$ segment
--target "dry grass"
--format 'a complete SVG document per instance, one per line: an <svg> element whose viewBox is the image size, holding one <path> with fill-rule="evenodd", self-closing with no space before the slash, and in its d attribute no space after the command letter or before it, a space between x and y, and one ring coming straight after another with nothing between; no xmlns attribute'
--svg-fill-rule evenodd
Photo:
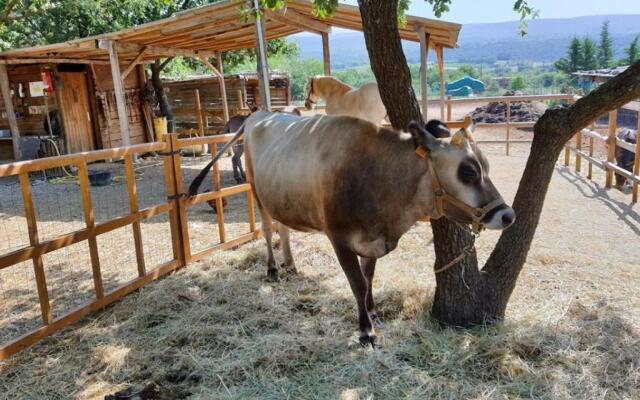
<svg viewBox="0 0 640 400"><path fill-rule="evenodd" d="M629 197L615 191L605 191L559 166L553 180L541 224L503 325L464 332L442 329L426 317L435 284L428 266L433 263L430 226L420 223L402 239L398 249L380 261L374 290L386 327L380 331L381 351L362 350L357 343L355 306L349 288L327 240L322 235L293 234L293 249L299 272L276 284L265 281L265 248L261 240L232 251L220 253L140 290L126 299L0 364L0 397L43 399L98 399L131 386L135 392L153 382L158 385L162 398L364 399L431 398L439 399L568 398L635 399L640 391L640 300L636 294L640 283L640 254L637 243L640 232L639 206L631 207ZM502 157L502 146L488 148L496 183L507 199L513 196L527 152L518 148L513 157ZM479 257L485 260L498 236L489 231L479 239Z"/></svg>

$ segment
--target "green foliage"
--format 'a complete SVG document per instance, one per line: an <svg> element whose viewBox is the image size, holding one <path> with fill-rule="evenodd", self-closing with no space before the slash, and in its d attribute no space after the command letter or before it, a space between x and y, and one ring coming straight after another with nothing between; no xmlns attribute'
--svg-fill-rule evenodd
<svg viewBox="0 0 640 400"><path fill-rule="evenodd" d="M631 41L630 46L625 49L625 53L627 57L624 61L625 64L632 64L640 59L640 50L639 46L640 34Z"/></svg>
<svg viewBox="0 0 640 400"><path fill-rule="evenodd" d="M511 89L515 91L520 91L526 89L527 85L526 81L522 75L517 75L511 82Z"/></svg>
<svg viewBox="0 0 640 400"><path fill-rule="evenodd" d="M587 37L583 41L582 48L583 46L583 63L580 69L589 70L593 70L598 68L599 66L597 46L593 40Z"/></svg>
<svg viewBox="0 0 640 400"><path fill-rule="evenodd" d="M598 46L598 62L600 68L605 68L611 66L613 62L613 41L610 35L609 30L609 22L607 21L603 23L600 34L600 40Z"/></svg>

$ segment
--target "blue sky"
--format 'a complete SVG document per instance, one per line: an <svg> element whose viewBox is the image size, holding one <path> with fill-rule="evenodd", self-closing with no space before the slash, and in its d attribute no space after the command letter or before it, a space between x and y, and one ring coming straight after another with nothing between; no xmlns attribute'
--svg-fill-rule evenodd
<svg viewBox="0 0 640 400"><path fill-rule="evenodd" d="M529 0L528 3L533 7L540 10L540 18L563 18L592 15L611 14L640 14L640 0ZM442 19L463 24L489 22L517 21L518 17L512 10L515 0L453 0L450 12L443 15ZM433 18L431 6L423 0L412 0L409 14ZM350 4L357 5L357 0L340 0Z"/></svg>

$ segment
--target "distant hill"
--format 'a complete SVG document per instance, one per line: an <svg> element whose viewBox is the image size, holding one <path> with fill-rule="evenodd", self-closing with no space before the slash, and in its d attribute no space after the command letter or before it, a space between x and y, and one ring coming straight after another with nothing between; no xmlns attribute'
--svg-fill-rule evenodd
<svg viewBox="0 0 640 400"><path fill-rule="evenodd" d="M529 21L528 35L524 37L517 36L519 22L515 21L511 22L464 25L461 31L458 49L445 50L445 59L449 61L471 63L489 63L500 60L508 60L552 62L565 55L569 41L574 35L581 36L587 35L597 41L603 21L610 21L610 31L614 40L614 50L616 57L622 57L625 48L633 38L640 33L640 15L600 15L562 19L538 19ZM340 68L368 64L368 56L361 32L344 31L331 33L331 50L332 62L336 68ZM289 39L299 44L302 57L322 58L321 40L318 36L298 35ZM410 63L419 62L419 47L416 43L404 42L405 53Z"/></svg>

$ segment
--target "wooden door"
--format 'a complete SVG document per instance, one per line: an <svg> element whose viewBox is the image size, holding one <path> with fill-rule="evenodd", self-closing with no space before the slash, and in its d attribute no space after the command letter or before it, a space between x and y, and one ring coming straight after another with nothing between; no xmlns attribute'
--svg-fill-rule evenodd
<svg viewBox="0 0 640 400"><path fill-rule="evenodd" d="M89 97L88 89L85 72L59 72L58 75L62 84L58 86L61 115L62 115L67 149L69 153L73 153L94 150L95 146L93 127L91 120Z"/></svg>

